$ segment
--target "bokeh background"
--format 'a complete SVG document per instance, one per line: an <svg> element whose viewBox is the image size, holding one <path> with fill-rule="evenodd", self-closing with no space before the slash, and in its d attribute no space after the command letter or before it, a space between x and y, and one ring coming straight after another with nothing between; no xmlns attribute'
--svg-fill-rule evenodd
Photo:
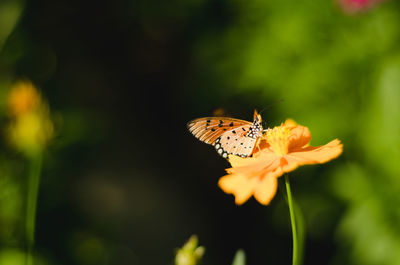
<svg viewBox="0 0 400 265"><path fill-rule="evenodd" d="M130 0L105 1L49 0L1 0L0 5L0 111L2 131L0 154L0 265L21 265L24 249L24 220L27 179L27 160L8 143L5 131L8 120L6 99L13 82L22 79L32 80L49 104L54 126L54 137L46 149L38 202L35 249L41 264L112 265L150 265L173 264L175 252L193 233L198 235L200 244L207 248L202 264L230 264L237 249L245 249L248 264L291 264L291 231L283 184L270 206L264 207L252 199L242 206L235 206L233 196L225 194L218 188L217 181L229 164L210 147L196 140L186 129L186 122L197 117L210 116L217 111L233 117L251 120L253 110L267 108L262 114L266 127L278 125L289 117L310 128L313 136L312 145L322 145L337 137L344 143L344 154L328 164L301 168L291 174L293 194L303 212L306 229L305 264L376 264L387 265L400 264L400 28L400 5L398 1L345 0L341 1L242 0Z"/></svg>

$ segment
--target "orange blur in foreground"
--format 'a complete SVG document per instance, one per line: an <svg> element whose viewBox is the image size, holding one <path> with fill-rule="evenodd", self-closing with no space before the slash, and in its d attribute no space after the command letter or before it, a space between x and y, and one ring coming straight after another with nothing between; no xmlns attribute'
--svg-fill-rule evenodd
<svg viewBox="0 0 400 265"><path fill-rule="evenodd" d="M11 114L16 116L36 109L40 106L41 102L41 97L39 93L32 83L27 80L23 80L25 81L20 81L14 84L8 96L8 108Z"/></svg>
<svg viewBox="0 0 400 265"><path fill-rule="evenodd" d="M232 167L227 169L228 175L223 176L219 181L218 184L223 191L235 195L235 203L239 205L244 203L253 195L257 201L264 205L268 205L274 196L277 190L277 178L286 173L294 170L301 165L319 164L324 163L339 156L342 152L343 146L338 139L333 140L325 145L314 147L308 145L311 139L311 134L308 128L297 124L291 120L287 120L284 124L267 130L263 136L259 146L260 150L254 153L252 157L245 158L229 155L229 161Z"/></svg>

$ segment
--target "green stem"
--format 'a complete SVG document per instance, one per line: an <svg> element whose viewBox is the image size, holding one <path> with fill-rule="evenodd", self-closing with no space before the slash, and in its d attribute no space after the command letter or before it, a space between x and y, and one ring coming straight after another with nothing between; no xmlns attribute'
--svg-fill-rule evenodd
<svg viewBox="0 0 400 265"><path fill-rule="evenodd" d="M40 179L40 175L42 166L42 155L40 152L33 155L29 158L30 166L29 172L28 187L27 197L26 220L25 228L26 230L26 242L27 246L26 265L33 265L33 249L35 238L35 224L37 204L38 195Z"/></svg>
<svg viewBox="0 0 400 265"><path fill-rule="evenodd" d="M287 194L289 210L290 214L291 223L293 240L293 259L292 264L295 265L299 265L299 260L298 243L297 230L295 214L294 205L292 197L289 179L289 175L285 175L285 182Z"/></svg>

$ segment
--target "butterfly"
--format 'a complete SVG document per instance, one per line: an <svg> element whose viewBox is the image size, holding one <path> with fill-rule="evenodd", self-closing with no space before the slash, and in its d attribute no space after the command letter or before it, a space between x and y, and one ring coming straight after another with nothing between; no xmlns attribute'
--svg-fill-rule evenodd
<svg viewBox="0 0 400 265"><path fill-rule="evenodd" d="M253 122L227 117L209 117L199 118L188 122L187 127L192 134L201 141L214 146L218 154L225 158L230 154L242 157L247 157L252 155L254 149L258 144L263 131L261 115L255 110L254 115Z"/></svg>

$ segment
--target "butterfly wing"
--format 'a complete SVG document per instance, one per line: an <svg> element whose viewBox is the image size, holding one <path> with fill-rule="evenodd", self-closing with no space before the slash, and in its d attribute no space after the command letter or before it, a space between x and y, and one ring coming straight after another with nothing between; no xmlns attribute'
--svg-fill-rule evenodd
<svg viewBox="0 0 400 265"><path fill-rule="evenodd" d="M253 123L247 121L238 119L223 117L204 117L206 118L201 118L190 121L187 125L190 132L197 138L201 141L206 142L204 143L215 145L216 139L228 131L232 131L240 127L246 127L250 128Z"/></svg>
<svg viewBox="0 0 400 265"><path fill-rule="evenodd" d="M249 137L248 134L252 125L244 125L235 129L228 131L224 133L216 139L215 145L214 145L218 153L226 159L229 154L238 155L236 156L246 157L250 156L253 152L254 147L256 146L258 141L258 137Z"/></svg>

